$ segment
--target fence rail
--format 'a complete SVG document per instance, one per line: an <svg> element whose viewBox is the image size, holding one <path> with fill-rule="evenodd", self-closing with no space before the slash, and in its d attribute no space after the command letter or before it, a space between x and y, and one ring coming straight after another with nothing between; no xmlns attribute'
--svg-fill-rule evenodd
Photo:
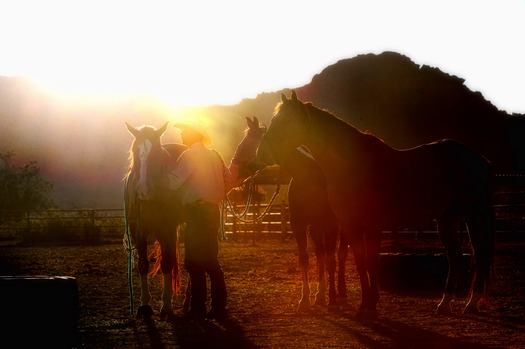
<svg viewBox="0 0 525 349"><path fill-rule="evenodd" d="M124 234L124 209L74 209L72 210L22 211L0 211L0 240L19 239L40 239L44 240L50 236L66 241L83 239L89 241L112 240L116 239L121 240ZM252 205L244 217L238 219L230 212L224 216L224 226L225 234L240 234L253 233L253 236L260 234L290 234L289 213L287 203L273 204L268 212L261 218L261 214L267 210L267 205L263 204ZM494 194L494 208L496 232L501 233L525 234L525 191L502 191ZM427 227L422 227L420 231L427 233L435 231L435 226L430 222ZM243 206L237 206L233 209L236 217L243 211Z"/></svg>

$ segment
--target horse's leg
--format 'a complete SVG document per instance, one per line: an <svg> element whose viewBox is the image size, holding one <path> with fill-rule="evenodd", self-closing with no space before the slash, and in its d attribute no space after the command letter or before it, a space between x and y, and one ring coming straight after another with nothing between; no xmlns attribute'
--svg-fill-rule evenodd
<svg viewBox="0 0 525 349"><path fill-rule="evenodd" d="M184 300L183 299L182 311L184 314L188 312L190 308L191 300L191 280L188 275L187 281L187 285L185 289Z"/></svg>
<svg viewBox="0 0 525 349"><path fill-rule="evenodd" d="M174 312L172 304L172 300L174 293L178 291L179 277L178 254L178 247L177 226L169 226L163 230L163 237L161 241L161 262L160 266L163 277L163 282L162 305L160 315L161 319L171 320L174 316Z"/></svg>
<svg viewBox="0 0 525 349"><path fill-rule="evenodd" d="M153 310L150 304L151 300L151 294L149 288L148 280L149 266L149 262L147 254L147 239L144 237L138 237L136 243L137 252L138 258L138 270L140 281L141 294L140 299L140 305L138 309L136 314L137 318L141 318L148 319L153 315Z"/></svg>
<svg viewBox="0 0 525 349"><path fill-rule="evenodd" d="M338 256L338 270L337 293L337 298L340 302L346 304L347 295L346 284L346 262L348 254L348 242L345 236L340 233L340 240L337 254Z"/></svg>
<svg viewBox="0 0 525 349"><path fill-rule="evenodd" d="M309 228L310 236L314 243L315 248L316 262L318 274L318 288L317 292L315 296L315 300L314 304L320 306L326 306L326 281L325 276L326 254L326 249L325 249L323 233L317 224L316 226L310 226Z"/></svg>
<svg viewBox="0 0 525 349"><path fill-rule="evenodd" d="M297 221L297 216L291 215L290 218L290 225L295 237L298 249L299 263L301 271L302 279L302 285L301 298L299 302L298 311L309 311L311 306L310 301L310 290L309 283L308 270L309 258L307 250L307 237L306 224Z"/></svg>
<svg viewBox="0 0 525 349"><path fill-rule="evenodd" d="M329 310L334 310L338 309L337 298L337 294L335 282L336 265L335 252L337 244L338 229L337 225L331 227L327 223L327 229L324 235L325 256L326 260L326 268L328 273L328 277L329 289L328 296L329 300L328 305Z"/></svg>
<svg viewBox="0 0 525 349"><path fill-rule="evenodd" d="M344 231L343 234L347 234L347 238L352 249L356 266L360 281L362 297L361 302L356 314L356 318L362 318L375 317L377 314L375 308L371 309L369 300L370 298L370 282L367 268L366 245L363 233L349 232Z"/></svg>
<svg viewBox="0 0 525 349"><path fill-rule="evenodd" d="M488 286L490 282L493 254L493 231L491 218L488 218L488 215L483 215L476 219L471 219L467 220L467 227L472 245L475 262L475 266L472 275L472 282L470 290L470 297L463 313L476 313L480 312L479 303L488 290Z"/></svg>
<svg viewBox="0 0 525 349"><path fill-rule="evenodd" d="M440 315L445 314L445 315L453 313L450 304L454 299L458 281L458 279L462 264L462 256L461 247L456 234L457 220L451 217L444 217L437 220L438 231L441 241L445 247L448 263L448 275L443 296L436 310L436 314Z"/></svg>
<svg viewBox="0 0 525 349"><path fill-rule="evenodd" d="M376 306L379 300L378 279L379 259L380 255L381 233L380 231L370 231L368 235L365 238L366 247L367 255L367 267L370 285L370 296L368 300L369 304L368 304L367 308L373 311L376 311Z"/></svg>

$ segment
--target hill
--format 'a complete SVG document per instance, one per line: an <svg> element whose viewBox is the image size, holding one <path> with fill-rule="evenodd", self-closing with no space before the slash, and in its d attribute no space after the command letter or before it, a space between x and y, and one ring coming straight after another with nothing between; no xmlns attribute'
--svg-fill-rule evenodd
<svg viewBox="0 0 525 349"><path fill-rule="evenodd" d="M525 119L523 115L511 115L499 110L484 98L481 93L469 90L464 84L464 80L447 74L436 68L416 64L407 57L394 52L385 52L379 55L368 54L342 60L326 68L307 85L296 89L299 98L331 111L357 128L375 135L395 148L404 149L440 139L451 138L462 142L486 156L493 164L496 172L525 172Z"/></svg>
<svg viewBox="0 0 525 349"><path fill-rule="evenodd" d="M245 99L236 105L178 109L169 107L157 100L143 96L101 97L85 96L69 97L57 96L22 78L0 77L0 152L12 150L17 161L37 160L44 176L55 183L56 199L63 208L90 207L98 208L122 206L122 180L128 164L128 149L132 140L124 126L124 121L136 126L144 124L160 126L165 122L189 115L208 115L210 122L210 133L214 146L222 153L226 161L230 159L237 144L242 139L246 116L256 116L263 122L268 123L282 92L289 96L290 89L263 93L252 99ZM470 91L460 78L443 73L439 69L413 63L408 57L392 52L369 54L342 60L328 67L313 77L309 84L296 88L299 98L331 111L361 130L372 133L395 148L406 148L443 138L453 138L465 143L483 154L492 161L497 172L525 172L525 117L521 115L510 115L498 110L478 92ZM177 141L178 133L170 128L163 137L164 143Z"/></svg>

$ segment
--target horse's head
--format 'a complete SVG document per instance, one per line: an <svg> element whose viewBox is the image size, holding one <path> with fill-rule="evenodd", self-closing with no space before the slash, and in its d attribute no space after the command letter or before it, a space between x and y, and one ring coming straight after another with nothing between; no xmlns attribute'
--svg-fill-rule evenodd
<svg viewBox="0 0 525 349"><path fill-rule="evenodd" d="M267 165L277 164L281 165L292 152L295 149L304 143L304 139L307 131L308 117L308 108L298 99L296 94L293 90L291 96L288 100L284 94L281 95L281 101L276 107L274 115L257 151L257 160Z"/></svg>
<svg viewBox="0 0 525 349"><path fill-rule="evenodd" d="M135 128L125 122L128 131L134 136L130 151L130 173L133 179L133 184L136 190L139 199L144 200L150 199L156 182L166 169L162 167L165 165L164 158L166 155L162 148L160 138L167 128L168 124L167 121L161 128L157 129L151 126L143 126L139 128Z"/></svg>
<svg viewBox="0 0 525 349"><path fill-rule="evenodd" d="M253 117L253 120L246 116L247 125L248 127L246 131L246 135L259 141L259 143L267 129L265 125L260 125L260 123L257 117Z"/></svg>
<svg viewBox="0 0 525 349"><path fill-rule="evenodd" d="M250 117L246 117L247 124L247 128L245 131L245 136L239 144L232 159L232 163L239 167L240 171L240 176L244 178L248 177L259 170L261 167L255 161L255 154L258 147L266 130L266 126L260 125L259 120L254 116L252 120Z"/></svg>

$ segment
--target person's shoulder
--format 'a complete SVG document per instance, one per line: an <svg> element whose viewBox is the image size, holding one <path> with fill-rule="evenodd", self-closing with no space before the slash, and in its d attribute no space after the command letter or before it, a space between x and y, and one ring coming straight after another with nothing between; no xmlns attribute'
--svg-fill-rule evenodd
<svg viewBox="0 0 525 349"><path fill-rule="evenodd" d="M222 156L218 150L214 148L208 148L211 152L216 154L220 156L221 158Z"/></svg>
<svg viewBox="0 0 525 349"><path fill-rule="evenodd" d="M189 147L180 154L178 158L178 161L184 161L184 159L189 159L195 156L195 149L193 149L190 147Z"/></svg>
<svg viewBox="0 0 525 349"><path fill-rule="evenodd" d="M221 162L225 162L223 160L223 158L219 151L213 148L208 148L211 154L213 154L213 156L218 158Z"/></svg>

